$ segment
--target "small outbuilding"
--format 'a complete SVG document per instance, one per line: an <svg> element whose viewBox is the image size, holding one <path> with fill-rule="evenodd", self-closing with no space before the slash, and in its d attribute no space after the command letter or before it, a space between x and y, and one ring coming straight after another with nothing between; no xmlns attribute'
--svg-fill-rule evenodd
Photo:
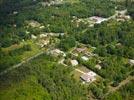
<svg viewBox="0 0 134 100"><path fill-rule="evenodd" d="M37 36L36 36L32 34L31 37L33 39L37 39Z"/></svg>
<svg viewBox="0 0 134 100"><path fill-rule="evenodd" d="M88 61L89 59L89 58L85 56L80 57L83 59L81 60Z"/></svg>
<svg viewBox="0 0 134 100"><path fill-rule="evenodd" d="M78 61L76 60L72 60L70 61L72 66L77 66L78 65Z"/></svg>
<svg viewBox="0 0 134 100"><path fill-rule="evenodd" d="M95 68L96 68L100 70L102 68L101 65L97 64L96 66L95 64Z"/></svg>
<svg viewBox="0 0 134 100"><path fill-rule="evenodd" d="M129 62L130 65L134 65L134 60L132 59L130 59Z"/></svg>
<svg viewBox="0 0 134 100"><path fill-rule="evenodd" d="M47 37L47 34L39 34L41 35L38 37L43 38Z"/></svg>

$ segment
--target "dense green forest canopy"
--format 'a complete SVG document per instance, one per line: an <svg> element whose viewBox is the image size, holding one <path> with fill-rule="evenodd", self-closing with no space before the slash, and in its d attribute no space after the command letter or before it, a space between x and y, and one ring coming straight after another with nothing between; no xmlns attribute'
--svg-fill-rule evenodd
<svg viewBox="0 0 134 100"><path fill-rule="evenodd" d="M86 88L82 85L74 80L69 74L72 69L68 67L68 68L65 67L56 63L56 59L48 55L45 54L28 63L15 70L10 73L9 73L3 77L4 76L0 76L0 99L3 100L7 100L7 98L11 100L17 99L21 99L21 100L28 96L28 91L26 91L27 86L26 82L24 85L26 85L21 87L23 88L17 88L17 85L14 84L22 83L26 80L30 81L31 86L35 86L37 88L35 89L34 87L30 89L31 91L34 95L29 95L29 98L32 100L32 99L39 100L62 100L66 98L66 100L77 100L81 99L82 100L86 100ZM5 87L12 87L13 85L15 90L12 91L12 89L7 91L4 90ZM42 92L39 96L38 92L33 92L37 90L42 91ZM22 93L21 95L19 92L20 90ZM14 94L19 94L18 96ZM30 79L30 80L27 79L31 78ZM45 95L40 95L43 94ZM43 88L43 92L42 90ZM3 94L4 92L4 96Z"/></svg>
<svg viewBox="0 0 134 100"><path fill-rule="evenodd" d="M30 34L27 34L26 35L25 31L28 30L32 33L31 34L34 33L38 34L41 32L38 30L26 28L26 25L25 21L30 20L35 20L41 23L46 27L43 31L48 32L67 32L69 33L73 32L73 26L71 22L70 21L72 16L83 17L89 17L95 15L106 17L108 17L114 14L114 10L115 4L112 2L108 2L104 0L90 1L86 0L84 1L80 0L80 2L72 5L68 3L67 3L60 5L49 7L45 7L47 8L42 7L38 1L24 0L17 2L14 0L9 0L9 2L3 2L2 6L1 4L0 14L1 12L0 21L1 19L0 26L1 28L0 33L1 37L0 39L2 48L3 47L7 47L13 44L19 43L21 39L29 39ZM47 25L50 24L50 28L47 28ZM55 16L54 20L50 17ZM17 14L13 14L14 12L18 12ZM15 40L11 38L16 38ZM58 10L57 8L58 6Z"/></svg>

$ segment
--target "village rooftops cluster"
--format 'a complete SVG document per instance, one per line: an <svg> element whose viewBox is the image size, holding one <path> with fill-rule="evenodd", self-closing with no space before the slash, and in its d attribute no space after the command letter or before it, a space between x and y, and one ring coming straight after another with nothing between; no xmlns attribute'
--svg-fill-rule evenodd
<svg viewBox="0 0 134 100"><path fill-rule="evenodd" d="M76 22L76 26L79 27L79 23L81 23L81 22L85 24L89 24L89 27L93 27L95 23L96 24L101 24L103 22L108 20L108 18L98 17L100 16L94 16L87 18L80 18L78 19L77 17L73 16L73 20L70 22L73 22L71 23Z"/></svg>
<svg viewBox="0 0 134 100"><path fill-rule="evenodd" d="M53 37L63 36L65 33L42 33L38 36L36 36L33 34L32 33L31 38L35 40L37 39L38 41L38 43L37 43L41 48L48 45L49 43L50 45L50 41L52 38ZM54 38L53 39L54 41Z"/></svg>

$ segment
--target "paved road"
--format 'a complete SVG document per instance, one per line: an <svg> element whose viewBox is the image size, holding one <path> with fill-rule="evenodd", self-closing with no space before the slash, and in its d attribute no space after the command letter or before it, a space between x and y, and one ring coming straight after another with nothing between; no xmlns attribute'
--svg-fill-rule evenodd
<svg viewBox="0 0 134 100"><path fill-rule="evenodd" d="M22 62L11 67L0 73L0 75L2 75L8 73L10 71L19 67L27 62L31 61L32 59L36 58L41 55L45 53L45 51L44 53L43 51L31 57L24 61L22 61Z"/></svg>

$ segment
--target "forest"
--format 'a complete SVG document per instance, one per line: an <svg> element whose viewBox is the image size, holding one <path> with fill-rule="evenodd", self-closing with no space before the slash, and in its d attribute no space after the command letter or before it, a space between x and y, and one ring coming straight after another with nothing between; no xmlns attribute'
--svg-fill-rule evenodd
<svg viewBox="0 0 134 100"><path fill-rule="evenodd" d="M134 62L129 62L134 60L134 1L132 0L71 0L64 0L59 3L53 3L59 1L51 0L0 0L0 96L0 100L91 100L133 100L134 96ZM79 75L87 73L86 71L90 71L95 73L97 77L94 82L88 83L84 82ZM91 17L106 20L99 23L97 23L96 19L90 20ZM62 54L57 56L50 52L54 50L61 53L62 51ZM49 42L47 46L40 46L39 40L44 43ZM77 49L84 49L88 49L83 52L78 53ZM70 65L72 60L79 65L74 66ZM76 70L81 70L76 75L79 79L75 78L75 74ZM51 34L59 34L62 33L65 35L53 36ZM88 57L88 60L83 60L82 57ZM124 15L120 14L122 11L126 11ZM102 67L99 69L95 67L97 65ZM4 70L7 73L1 74ZM128 19L123 17L125 16L129 17ZM50 5L51 1L54 5ZM76 51L77 55L72 51ZM65 57L61 55L66 54ZM82 70L83 66L85 69ZM124 84L123 82L127 82ZM122 19L124 20L117 20Z"/></svg>
<svg viewBox="0 0 134 100"><path fill-rule="evenodd" d="M79 83L76 82L72 77L68 75L72 69L68 67L69 68L66 68L60 65L56 64L56 59L48 55L44 54L32 61L24 65L19 68L8 74L3 77L1 75L0 80L0 89L1 87L0 94L0 99L3 100L12 99L10 100L16 99L20 99L22 100L26 98L30 98L30 100L34 99L37 100L64 100L62 99L66 98L66 100L76 100L80 99L85 100L86 98L86 88ZM30 92L34 94L30 96L28 91L26 91L27 87L27 83L24 83L24 86L17 88L19 87L15 84L21 82L22 84L25 80L29 81L32 83L31 86L36 86L36 88L32 87ZM39 92L33 92L37 90L41 91L43 88L44 92L43 90L40 96L38 93ZM3 89L5 87L9 87L9 89L7 91ZM20 95L19 91L23 92ZM12 91L12 87L14 88ZM39 62L41 63L38 63ZM15 95L16 94L18 95Z"/></svg>

